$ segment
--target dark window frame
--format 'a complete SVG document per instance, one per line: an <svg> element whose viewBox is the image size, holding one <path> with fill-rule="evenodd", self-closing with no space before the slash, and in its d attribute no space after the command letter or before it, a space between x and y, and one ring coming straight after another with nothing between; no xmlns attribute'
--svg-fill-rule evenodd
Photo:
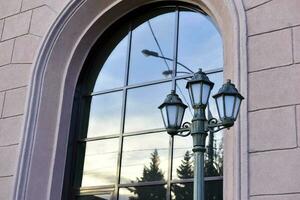
<svg viewBox="0 0 300 200"><path fill-rule="evenodd" d="M171 185L178 183L192 183L194 179L174 180L171 179L172 167L172 162L170 162L168 169L167 181L161 181L125 184L120 184L120 176L122 153L122 149L124 137L161 132L166 130L162 128L143 131L137 131L124 133L125 112L126 112L127 91L130 89L154 85L169 82L173 83L173 88L176 87L174 83L178 80L186 79L191 77L191 75L180 75L169 78L158 80L128 85L130 58L130 52L132 36L132 31L134 28L150 18L152 14L141 17L139 13L149 12L153 9L176 9L176 35L173 42L178 43L179 10L185 9L206 14L202 9L189 4L174 2L166 2L162 3L156 3L142 7L132 12L118 21L105 31L92 48L86 60L77 85L74 99L71 124L69 136L68 153L66 163L63 194L62 199L74 199L79 195L83 195L104 194L113 193L114 199L118 198L119 189L134 186L140 186L167 185L167 199L171 199ZM112 185L101 186L80 188L74 188L74 185L79 185L80 180L83 164L77 164L84 162L84 156L78 147L80 143L84 143L91 141L102 140L111 138L119 138L120 143L119 145L117 177L116 184ZM116 134L90 138L86 138L82 135L87 133L87 127L89 119L90 105L91 98L94 96L111 93L123 90L121 129L120 134ZM96 92L92 91L98 75L101 70L99 63L104 63L111 51L126 34L128 34L128 47L125 76L125 86ZM205 177L205 181L223 180L223 176ZM223 72L223 68L218 68L211 70L205 72L208 74L213 74ZM170 136L169 160L172 160L173 139ZM139 22L134 25L128 23L137 17L139 15ZM98 56L100 47L108 51L101 51L101 56ZM178 53L178 45L176 43L174 52ZM113 32L115 36L114 40L110 37ZM176 70L177 65L175 64L172 69ZM177 55L174 55L174 56L177 61Z"/></svg>

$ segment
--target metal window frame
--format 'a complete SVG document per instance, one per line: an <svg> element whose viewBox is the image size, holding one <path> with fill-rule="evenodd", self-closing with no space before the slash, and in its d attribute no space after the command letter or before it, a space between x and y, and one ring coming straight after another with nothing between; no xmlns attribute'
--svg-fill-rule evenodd
<svg viewBox="0 0 300 200"><path fill-rule="evenodd" d="M191 78L192 75L180 75L176 74L177 70L178 46L179 20L181 10L189 10L198 12L205 14L202 10L196 9L188 6L175 5L171 6L159 6L156 8L161 8L165 7L167 8L171 7L175 9L175 26L173 58L174 59L173 66L173 73L171 78L156 80L128 85L129 81L130 59L132 40L132 34L133 26L132 21L129 26L128 35L128 43L127 47L124 86L100 91L92 92L85 89L79 90L76 96L79 99L76 111L72 114L78 116L74 119L83 119L84 123L79 123L79 127L75 132L76 143L74 146L75 151L73 151L72 158L72 165L75 165L75 170L70 170L74 173L78 173L83 166L84 158L84 153L75 150L81 144L92 141L103 140L115 138L119 138L118 159L117 164L115 184L109 185L90 187L79 187L71 189L72 196L76 196L108 193L112 193L114 199L118 199L119 190L121 188L149 186L162 185L167 185L167 199L171 199L171 185L178 183L192 183L194 179L184 179L182 180L172 179L174 141L171 136L169 139L168 174L165 181L142 182L140 183L120 184L123 145L124 137L155 133L165 131L165 128L138 131L124 133L125 124L127 95L128 90L138 88L170 82L172 82L172 89L176 90L177 86L175 81ZM86 105L86 101L90 101L95 96L123 91L122 102L122 109L120 131L121 133L90 138L86 138L87 126L86 122L88 122L89 118L88 114L90 110L90 107ZM208 74L213 74L223 72L223 68L219 67L205 72ZM223 180L222 175L217 177L205 177L205 181ZM71 182L77 182L77 186L79 181L78 178L73 178ZM74 164L75 157L77 160Z"/></svg>

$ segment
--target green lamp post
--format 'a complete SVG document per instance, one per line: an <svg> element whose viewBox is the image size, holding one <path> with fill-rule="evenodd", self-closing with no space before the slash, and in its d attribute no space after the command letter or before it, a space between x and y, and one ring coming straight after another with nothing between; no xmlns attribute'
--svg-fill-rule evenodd
<svg viewBox="0 0 300 200"><path fill-rule="evenodd" d="M181 125L183 120L185 110L187 107L181 100L174 90L168 95L163 103L158 107L160 108L167 133L174 137L175 135L182 136L186 136L191 135L193 139L194 164L194 200L204 200L204 154L206 150L205 143L208 133L214 133L226 128L233 126L239 112L240 104L244 98L238 91L229 79L213 97L216 101L219 118L219 122L216 118L207 119L205 113L211 91L214 85L214 83L210 81L207 75L199 68L199 71L193 75L192 79L188 81L186 87L188 90L194 112L193 118L191 122L186 122Z"/></svg>

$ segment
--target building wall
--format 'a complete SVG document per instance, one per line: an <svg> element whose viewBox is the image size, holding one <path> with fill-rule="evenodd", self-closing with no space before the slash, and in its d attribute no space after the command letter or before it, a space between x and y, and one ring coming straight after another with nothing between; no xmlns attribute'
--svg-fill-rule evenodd
<svg viewBox="0 0 300 200"><path fill-rule="evenodd" d="M300 163L300 150L299 146L300 130L300 33L300 0L244 0L246 10L248 33L248 59L249 103L248 107L249 111L249 186L250 200L288 200L300 198L300 175L299 171Z"/></svg>
<svg viewBox="0 0 300 200"><path fill-rule="evenodd" d="M300 136L298 137L300 125L300 0L244 0L244 4L246 15L248 35L247 53L248 59L248 79L243 81L248 82L248 86L249 148L249 200L288 200L300 198L300 173L297 173L300 168ZM6 200L11 199L19 152L19 145L22 138L24 113L30 78L32 74L32 64L45 34L68 0L0 0L0 200Z"/></svg>
<svg viewBox="0 0 300 200"><path fill-rule="evenodd" d="M13 185L18 161L20 142L22 138L24 115L24 109L26 105L26 96L29 82L31 77L32 65L37 50L41 42L43 37L54 20L67 2L66 0L0 0L0 200L8 200L12 198Z"/></svg>

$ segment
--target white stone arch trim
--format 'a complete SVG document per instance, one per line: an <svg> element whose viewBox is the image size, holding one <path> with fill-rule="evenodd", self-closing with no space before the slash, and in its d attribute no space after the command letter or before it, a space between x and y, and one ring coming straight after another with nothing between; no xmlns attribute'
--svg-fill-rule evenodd
<svg viewBox="0 0 300 200"><path fill-rule="evenodd" d="M19 163L15 180L14 195L13 199L18 200L22 199L35 200L61 199L69 130L72 110L72 105L76 84L85 59L89 51L99 36L112 24L121 17L120 12L123 16L134 9L151 2L157 2L162 0L117 0L113 1L85 0L73 0L67 5L44 38L34 64L34 69L29 88ZM247 98L247 70L246 47L246 26L244 9L241 0L181 0L189 3L199 5L214 17L220 29L224 41L225 77L233 79L243 94ZM235 200L248 199L248 160L247 117L247 99L241 108L240 119L233 130L225 137L224 200Z"/></svg>

